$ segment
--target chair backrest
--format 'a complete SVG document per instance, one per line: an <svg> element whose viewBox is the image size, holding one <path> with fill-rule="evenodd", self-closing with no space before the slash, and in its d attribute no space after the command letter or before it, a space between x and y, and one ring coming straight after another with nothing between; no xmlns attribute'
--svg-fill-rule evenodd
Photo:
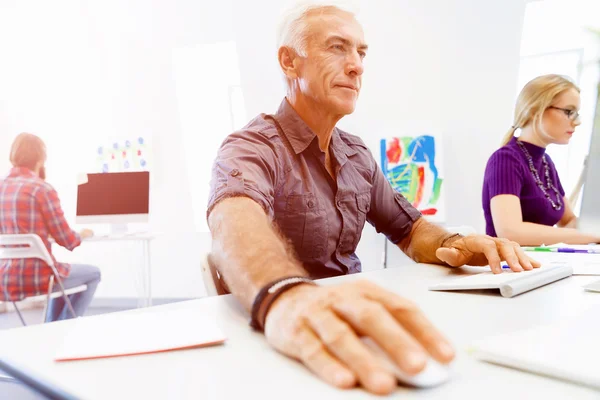
<svg viewBox="0 0 600 400"><path fill-rule="evenodd" d="M2 234L0 237L0 259L38 258L46 262L50 267L54 269L54 263L52 258L43 242L39 236L35 234Z"/></svg>
<svg viewBox="0 0 600 400"><path fill-rule="evenodd" d="M221 285L217 270L214 266L214 264L211 260L211 256L209 252L202 260L202 265L201 265L203 280L207 296L214 296L226 294L228 293L226 289Z"/></svg>

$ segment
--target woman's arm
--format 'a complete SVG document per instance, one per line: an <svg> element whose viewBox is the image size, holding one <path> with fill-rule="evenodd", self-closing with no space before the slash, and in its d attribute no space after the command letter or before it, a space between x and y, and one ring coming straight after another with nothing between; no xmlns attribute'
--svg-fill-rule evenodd
<svg viewBox="0 0 600 400"><path fill-rule="evenodd" d="M576 228L577 224L577 218L573 211L570 203L568 199L564 196L563 202L565 209L563 216L557 225L563 228Z"/></svg>
<svg viewBox="0 0 600 400"><path fill-rule="evenodd" d="M497 236L506 238L522 245L526 245L535 246L545 244L563 243L572 244L583 244L596 243L600 242L600 237L592 235L585 234L573 228L567 227L559 227L557 228L535 223L523 222L521 207L519 197L512 195L497 195L491 199L490 207L493 221ZM563 218L567 224L572 223L570 214L567 215L568 212L566 208ZM567 201L565 204L571 214L573 213L571 208L567 206Z"/></svg>

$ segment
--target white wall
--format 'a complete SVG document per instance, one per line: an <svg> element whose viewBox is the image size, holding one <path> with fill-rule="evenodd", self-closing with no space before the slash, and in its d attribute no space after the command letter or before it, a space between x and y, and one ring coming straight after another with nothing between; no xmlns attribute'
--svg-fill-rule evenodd
<svg viewBox="0 0 600 400"><path fill-rule="evenodd" d="M533 77L549 73L565 74L575 80L581 89L581 124L567 146L550 146L548 150L559 172L562 185L569 197L576 185L581 173L585 157L588 153L593 129L598 86L600 77L600 2L593 0L575 0L567 2L563 0L548 0L541 2L531 2L526 9L521 51L522 58L518 90ZM576 205L574 213L578 214L579 209ZM555 28L561 25L561 29Z"/></svg>
<svg viewBox="0 0 600 400"><path fill-rule="evenodd" d="M192 233L194 209L188 187L185 163L180 156L183 146L172 63L172 49L219 41L236 40L240 64L241 80L248 117L261 112L274 112L284 94L275 57L275 25L281 10L292 1L257 0L252 2L241 0L210 2L192 0L154 1L82 1L30 2L21 0L0 4L0 86L0 105L0 151L7 155L9 142L19 131L32 130L43 136L67 130L66 136L80 143L96 140L108 130L120 137L152 136L155 161L152 206L152 229L165 232L152 246L153 292L157 297L187 297L203 295L199 265L201 252L208 248L207 234ZM355 115L343 120L340 126L363 137L378 159L378 140L382 135L435 131L443 133L448 225L468 224L483 229L480 199L484 166L510 121L516 85L524 4L522 0L495 2L472 0L433 0L416 2L405 0L362 0L360 17L370 46L361 98ZM116 245L110 249L88 245L77 250L73 257L102 265L105 278L97 296L135 296L135 272L140 262L130 244ZM367 270L379 267L384 240L368 227L358 250ZM61 191L69 215L73 216L73 185ZM24 31L28 31L27 51L15 45ZM55 170L67 174L68 168L55 161ZM34 102L36 112L29 112L29 98ZM59 172L49 171L49 179L58 177ZM38 115L52 115L39 123ZM0 167L7 165L1 153ZM78 96L59 96L64 91ZM49 67L57 74L45 74ZM36 78L37 86L27 83Z"/></svg>
<svg viewBox="0 0 600 400"><path fill-rule="evenodd" d="M502 136L510 125L518 72L520 40L525 3L519 0L497 2L474 0L434 0L426 1L394 0L360 1L360 17L370 49L366 61L363 87L357 109L353 115L341 121L340 126L362 137L379 160L379 138L391 134L440 132L445 136L443 145L448 225L471 225L483 233L484 223L481 208L481 192L484 169L489 156L498 146ZM272 34L278 14L291 1L282 1L278 7L267 7L269 0L260 0L249 3L240 1L234 8L236 34L242 67L242 81L245 91L248 115L275 108L282 97ZM384 240L369 227L364 232L358 253L367 269L380 267ZM248 17L255 9L261 9L260 24ZM266 43L271 46L256 46L256 43ZM390 253L394 257L401 256L399 252Z"/></svg>
<svg viewBox="0 0 600 400"><path fill-rule="evenodd" d="M59 190L67 217L72 221L75 213L75 168L85 170L89 155L83 155L74 161L57 157L57 153L91 144L95 146L107 138L151 137L154 153L154 166L152 170L151 229L162 233L152 245L153 293L159 297L188 297L202 295L204 291L199 268L201 252L208 249L208 234L194 233L191 197L188 189L182 139L173 73L172 54L174 48L231 39L232 34L230 2L206 3L193 0L163 1L95 1L63 0L54 2L36 1L0 2L0 51L3 61L0 65L0 146L3 170L8 169L8 147L13 137L21 131L31 131L39 134L47 141L49 149L48 178ZM132 244L86 244L71 254L61 251L56 252L63 260L93 263L102 267L104 279L98 290L98 296L134 297L136 292L133 277L141 262L140 252L131 254L128 250Z"/></svg>

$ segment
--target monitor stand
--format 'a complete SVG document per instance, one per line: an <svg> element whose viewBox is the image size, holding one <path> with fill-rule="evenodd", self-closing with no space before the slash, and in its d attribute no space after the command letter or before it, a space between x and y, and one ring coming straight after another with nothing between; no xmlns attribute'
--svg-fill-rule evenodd
<svg viewBox="0 0 600 400"><path fill-rule="evenodd" d="M123 235L127 233L128 231L128 225L125 223L121 223L119 224L110 224L110 234L113 235Z"/></svg>

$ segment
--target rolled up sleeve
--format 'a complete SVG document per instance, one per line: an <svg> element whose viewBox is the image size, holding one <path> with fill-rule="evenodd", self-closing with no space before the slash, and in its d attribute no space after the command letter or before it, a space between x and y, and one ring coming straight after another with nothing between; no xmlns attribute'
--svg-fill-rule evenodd
<svg viewBox="0 0 600 400"><path fill-rule="evenodd" d="M371 205L370 210L367 216L370 224L374 226L377 231L383 233L392 243L397 244L405 237L410 234L414 223L421 217L421 213L409 203L407 199L402 195L394 190L384 176L382 170L375 164L375 170L373 180L373 185L371 191Z"/></svg>
<svg viewBox="0 0 600 400"><path fill-rule="evenodd" d="M59 245L71 251L81 244L81 238L79 234L71 229L66 220L56 190L49 185L45 185L42 190L37 191L37 201L39 205L44 222L50 234Z"/></svg>
<svg viewBox="0 0 600 400"><path fill-rule="evenodd" d="M273 144L268 137L259 132L247 131L241 131L232 134L224 141L219 150L212 169L211 179L207 212L207 219L216 204L225 198L236 197L247 197L257 202L271 219L274 217L274 194L277 170L277 164Z"/></svg>

